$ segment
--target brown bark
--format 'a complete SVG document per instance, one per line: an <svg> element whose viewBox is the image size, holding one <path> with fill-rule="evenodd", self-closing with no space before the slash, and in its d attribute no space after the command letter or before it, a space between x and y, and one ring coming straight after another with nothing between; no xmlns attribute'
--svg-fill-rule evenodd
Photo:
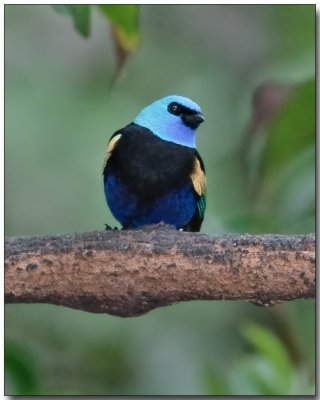
<svg viewBox="0 0 320 400"><path fill-rule="evenodd" d="M211 237L205 234L180 232L167 226L150 226L137 230L93 232L80 234L7 239L5 243L5 302L10 303L50 303L98 313L108 313L124 317L141 315L152 309L186 300L204 299L208 300L231 299L249 300L262 305L271 305L277 302L302 298L313 298L315 294L315 235L297 236L265 235L258 236L246 235L227 235Z"/></svg>

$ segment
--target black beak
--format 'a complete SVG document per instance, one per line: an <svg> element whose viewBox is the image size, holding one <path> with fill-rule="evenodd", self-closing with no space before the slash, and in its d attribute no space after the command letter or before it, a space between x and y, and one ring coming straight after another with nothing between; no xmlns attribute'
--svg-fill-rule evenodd
<svg viewBox="0 0 320 400"><path fill-rule="evenodd" d="M182 119L186 126L187 126L193 129L196 129L205 119L202 113L196 113L192 114L186 114L182 116Z"/></svg>

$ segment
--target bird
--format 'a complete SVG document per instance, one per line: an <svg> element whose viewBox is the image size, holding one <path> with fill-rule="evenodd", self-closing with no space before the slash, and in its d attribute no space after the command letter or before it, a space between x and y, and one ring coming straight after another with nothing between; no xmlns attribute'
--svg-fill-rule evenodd
<svg viewBox="0 0 320 400"><path fill-rule="evenodd" d="M194 232L200 231L204 216L206 205L206 179L204 163L196 147L196 131L198 127L204 120L200 106L188 98L176 95L169 95L152 103L143 109L132 122L112 135L108 143L103 165L103 180L105 197L112 214L120 223L123 229L133 229L148 225L162 223L172 225L179 230Z"/></svg>

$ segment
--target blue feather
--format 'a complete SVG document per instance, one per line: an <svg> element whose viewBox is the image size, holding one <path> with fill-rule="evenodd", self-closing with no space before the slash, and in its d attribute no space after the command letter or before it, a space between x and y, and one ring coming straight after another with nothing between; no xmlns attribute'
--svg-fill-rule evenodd
<svg viewBox="0 0 320 400"><path fill-rule="evenodd" d="M176 102L198 113L201 113L201 108L191 100L181 96L172 95L163 98L155 102L143 109L134 121L137 124L148 129L157 136L164 140L192 148L196 148L196 131L184 124L180 117L169 113L167 108L170 103Z"/></svg>
<svg viewBox="0 0 320 400"><path fill-rule="evenodd" d="M179 229L184 227L190 220L196 211L197 203L196 196L191 182L188 182L181 187L173 190L151 203L144 202L143 205L135 195L129 192L125 186L113 175L109 175L106 180L104 188L109 208L117 220L125 227L129 226L134 228L149 224L155 224L161 221L171 225L175 225Z"/></svg>

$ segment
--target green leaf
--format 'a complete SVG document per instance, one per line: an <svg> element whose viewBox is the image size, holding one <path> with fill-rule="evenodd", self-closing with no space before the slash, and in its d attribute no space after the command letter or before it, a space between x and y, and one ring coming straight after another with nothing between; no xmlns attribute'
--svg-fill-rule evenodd
<svg viewBox="0 0 320 400"><path fill-rule="evenodd" d="M103 5L97 5L98 8L111 24L112 35L115 46L117 61L117 70L113 82L119 76L130 54L135 51L139 43L139 31L138 27L139 19L139 6L131 4L125 5L119 4L113 5L105 4ZM72 17L75 28L82 36L87 37L90 35L90 19L91 5L53 5L54 9L61 14L68 15Z"/></svg>
<svg viewBox="0 0 320 400"><path fill-rule="evenodd" d="M315 145L315 81L311 80L296 87L293 91L287 103L278 114L274 120L267 135L267 139L262 158L263 174L268 175L277 174L280 169L287 165L289 161L296 157L308 147Z"/></svg>
<svg viewBox="0 0 320 400"><path fill-rule="evenodd" d="M269 361L262 357L255 354L247 357L240 358L235 365L230 374L230 379L231 395L264 395L289 394L284 389L281 384L279 385L278 379L276 371Z"/></svg>
<svg viewBox="0 0 320 400"><path fill-rule="evenodd" d="M298 232L313 231L315 222L310 218L313 207L315 194L314 176L315 164L315 80L310 80L292 89L287 102L282 107L272 121L266 134L266 141L260 157L260 169L255 178L257 191L255 201L255 211L257 216L269 219L270 223L268 230L279 231L282 227L287 232Z"/></svg>
<svg viewBox="0 0 320 400"><path fill-rule="evenodd" d="M314 387L309 372L303 364L297 367L290 358L284 343L270 330L264 327L254 323L250 323L242 328L242 334L253 347L251 353L239 358L231 369L229 374L227 383L229 388L229 393L233 395L293 395L291 394L301 395L312 394Z"/></svg>
<svg viewBox="0 0 320 400"><path fill-rule="evenodd" d="M114 31L115 37L118 43L122 49L129 53L133 51L137 48L139 40L138 25L138 20L139 12L138 5L128 4L130 5L98 5L103 14L107 16L111 23Z"/></svg>
<svg viewBox="0 0 320 400"><path fill-rule="evenodd" d="M202 379L205 389L206 394L209 395L226 395L230 394L230 392L228 384L225 375L223 375L217 370L210 368L212 367L208 367L204 369Z"/></svg>
<svg viewBox="0 0 320 400"><path fill-rule="evenodd" d="M58 12L62 14L69 15L72 17L75 29L84 37L88 37L90 34L90 5L53 5L54 9Z"/></svg>
<svg viewBox="0 0 320 400"><path fill-rule="evenodd" d="M293 367L287 351L283 343L279 339L276 335L269 330L257 324L251 323L243 328L242 331L243 336L247 339L257 352L264 356L268 360L269 360L274 367L277 371L279 375L283 379L287 378L292 372Z"/></svg>
<svg viewBox="0 0 320 400"><path fill-rule="evenodd" d="M9 339L5 339L5 363L6 395L31 395L37 393L37 378L33 366L33 360L30 354L21 346Z"/></svg>
<svg viewBox="0 0 320 400"><path fill-rule="evenodd" d="M274 44L274 49L282 60L286 59L290 59L294 61L295 57L299 55L305 55L310 49L314 54L316 33L316 4L288 4L286 5L279 5L275 14L275 29L274 33L276 36Z"/></svg>
<svg viewBox="0 0 320 400"><path fill-rule="evenodd" d="M315 209L315 150L313 147L309 147L301 152L294 160L288 164L288 167L283 169L278 178L273 179L274 184L273 188L277 193L273 208L280 217L289 219L293 217L298 218L305 216Z"/></svg>
<svg viewBox="0 0 320 400"><path fill-rule="evenodd" d="M130 54L135 51L139 43L139 32L138 28L139 6L130 4L131 5L98 5L103 14L108 18L111 23L113 37L116 51L117 61L117 70L112 82L117 80Z"/></svg>

